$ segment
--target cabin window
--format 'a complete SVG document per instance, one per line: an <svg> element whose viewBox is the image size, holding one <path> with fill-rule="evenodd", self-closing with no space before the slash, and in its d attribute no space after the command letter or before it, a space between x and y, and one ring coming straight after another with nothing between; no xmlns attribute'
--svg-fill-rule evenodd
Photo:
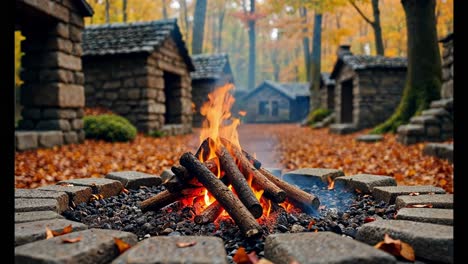
<svg viewBox="0 0 468 264"><path fill-rule="evenodd" d="M259 104L259 109L258 111L259 115L267 115L268 113L268 101L260 101Z"/></svg>
<svg viewBox="0 0 468 264"><path fill-rule="evenodd" d="M276 117L277 115L278 117L279 110L279 106L278 101L272 101L272 110L271 115Z"/></svg>

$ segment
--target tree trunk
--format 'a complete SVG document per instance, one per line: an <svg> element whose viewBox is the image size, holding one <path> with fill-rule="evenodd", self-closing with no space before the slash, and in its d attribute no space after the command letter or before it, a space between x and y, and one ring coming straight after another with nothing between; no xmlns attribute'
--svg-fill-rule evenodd
<svg viewBox="0 0 468 264"><path fill-rule="evenodd" d="M217 43L216 52L221 52L222 50L222 35L224 22L225 12L225 6L223 6L223 8L220 13L218 17L218 36Z"/></svg>
<svg viewBox="0 0 468 264"><path fill-rule="evenodd" d="M163 18L166 19L168 18L167 9L167 3L166 1L168 0L162 0L162 8Z"/></svg>
<svg viewBox="0 0 468 264"><path fill-rule="evenodd" d="M105 23L110 23L110 15L109 13L110 9L110 5L109 0L105 0Z"/></svg>
<svg viewBox="0 0 468 264"><path fill-rule="evenodd" d="M196 0L194 16L194 20L192 38L192 54L201 54L203 51L203 47L204 29L205 25L206 11L207 1L205 0Z"/></svg>
<svg viewBox="0 0 468 264"><path fill-rule="evenodd" d="M314 16L313 41L312 53L311 60L311 82L310 88L311 92L310 101L311 99L310 107L311 111L318 108L319 104L320 75L321 65L321 43L322 21L322 14L317 12Z"/></svg>
<svg viewBox="0 0 468 264"><path fill-rule="evenodd" d="M408 66L405 86L402 98L398 107L393 115L386 121L374 129L372 133L382 133L390 131L394 131L402 124L407 123L412 116L421 112L429 107L431 101L436 100L440 98L441 77L441 60L439 50L435 20L435 10L436 0L430 0L422 1L418 0L401 0L405 12L407 28L407 40Z"/></svg>
<svg viewBox="0 0 468 264"><path fill-rule="evenodd" d="M309 46L310 46L309 42L308 31L306 27L305 28L304 26L303 33L304 33L303 42L304 60L306 72L306 81L309 82L311 81L311 73L310 54L310 50ZM307 25L307 10L304 6L299 9L300 16L305 20L303 21L305 27Z"/></svg>
<svg viewBox="0 0 468 264"><path fill-rule="evenodd" d="M375 42L377 55L381 55L384 56L384 46L383 42L381 24L380 19L379 0L372 0L372 7L373 11L374 21L372 25L374 32Z"/></svg>
<svg viewBox="0 0 468 264"><path fill-rule="evenodd" d="M249 19L248 23L249 41L249 51L248 82L248 89L252 91L255 87L255 75L256 53L256 48L255 27L255 20L253 19ZM255 0L250 0L250 15L253 16L255 12Z"/></svg>
<svg viewBox="0 0 468 264"><path fill-rule="evenodd" d="M182 12L181 13L182 18L181 21L182 24L184 29L184 34L185 42L188 43L189 37L189 26L187 9L187 5L186 0L180 0L179 3L181 7Z"/></svg>
<svg viewBox="0 0 468 264"><path fill-rule="evenodd" d="M121 0L123 1L122 5L123 21L125 24L127 21L127 0Z"/></svg>

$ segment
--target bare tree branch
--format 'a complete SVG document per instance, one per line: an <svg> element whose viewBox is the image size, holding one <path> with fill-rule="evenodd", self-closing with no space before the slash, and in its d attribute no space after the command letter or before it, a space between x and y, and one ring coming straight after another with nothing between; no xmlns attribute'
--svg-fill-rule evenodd
<svg viewBox="0 0 468 264"><path fill-rule="evenodd" d="M374 25L374 21L370 20L356 4L354 0L349 0L350 3L360 15L364 20L372 26Z"/></svg>

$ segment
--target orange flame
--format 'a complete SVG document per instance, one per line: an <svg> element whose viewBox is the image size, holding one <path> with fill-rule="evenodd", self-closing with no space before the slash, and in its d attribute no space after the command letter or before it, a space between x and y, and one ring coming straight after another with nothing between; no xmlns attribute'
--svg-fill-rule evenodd
<svg viewBox="0 0 468 264"><path fill-rule="evenodd" d="M266 217L269 217L271 208L271 200L268 200L268 207L266 213Z"/></svg>
<svg viewBox="0 0 468 264"><path fill-rule="evenodd" d="M335 184L334 179L333 181L329 175L328 178L329 185L328 186L328 190L330 190L334 189L334 182Z"/></svg>

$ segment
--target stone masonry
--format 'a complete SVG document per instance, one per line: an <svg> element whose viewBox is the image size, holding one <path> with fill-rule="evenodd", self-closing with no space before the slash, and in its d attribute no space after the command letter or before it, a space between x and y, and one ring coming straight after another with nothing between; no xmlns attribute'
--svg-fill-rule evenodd
<svg viewBox="0 0 468 264"><path fill-rule="evenodd" d="M93 11L86 1L58 0L31 1L17 0L16 5L18 15L15 24L16 28L26 37L21 48L25 55L22 61L23 70L20 75L24 83L21 88L22 119L18 125L18 130L30 131L31 136L25 140L29 141L23 144L24 136L16 136L17 149L21 150L80 142L84 141L83 120L83 108L85 104L84 81L81 58L82 54L82 33L84 26L84 17L93 15ZM45 135L41 131L55 131ZM31 141L31 137L37 139Z"/></svg>
<svg viewBox="0 0 468 264"><path fill-rule="evenodd" d="M441 90L441 98L444 99L453 98L453 81L454 77L453 50L453 38L455 34L451 33L439 41L443 44L442 75L442 80L443 82Z"/></svg>
<svg viewBox="0 0 468 264"><path fill-rule="evenodd" d="M85 91L87 101L85 105L105 107L126 118L142 132L148 133L157 130L164 130L170 134L183 134L191 131L192 117L192 101L190 72L194 69L175 19L124 24L110 24L87 27L84 34L84 53L83 66L86 76Z"/></svg>

